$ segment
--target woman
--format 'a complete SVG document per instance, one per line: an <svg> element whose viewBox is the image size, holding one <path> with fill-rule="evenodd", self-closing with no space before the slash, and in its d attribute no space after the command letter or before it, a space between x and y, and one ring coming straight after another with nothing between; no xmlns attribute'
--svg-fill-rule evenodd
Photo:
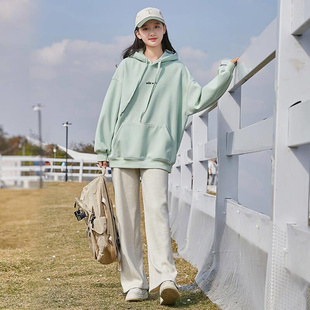
<svg viewBox="0 0 310 310"><path fill-rule="evenodd" d="M174 164L188 116L205 109L216 102L227 89L238 57L225 66L220 67L219 72L215 79L203 88L195 81L187 69L178 59L177 54L169 41L166 24L162 13L157 8L147 8L140 11L136 17L135 40L131 46L124 51L123 60L117 68L105 97L96 131L95 146L100 167L110 165L112 169L116 209L119 226L122 259L121 266L121 282L127 301L140 301L148 298L148 287L151 294L159 291L161 305L173 305L179 299L179 293L175 283L177 273L172 254L167 200L168 182L168 174ZM139 192L141 178L145 219L145 225L148 250L149 278L149 287L143 268L142 246L141 242Z"/></svg>

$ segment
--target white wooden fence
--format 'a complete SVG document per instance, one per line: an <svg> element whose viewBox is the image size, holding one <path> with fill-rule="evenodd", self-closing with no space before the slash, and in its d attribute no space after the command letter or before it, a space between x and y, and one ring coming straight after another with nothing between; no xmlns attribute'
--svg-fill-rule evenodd
<svg viewBox="0 0 310 310"><path fill-rule="evenodd" d="M215 107L194 116L189 120L179 151L177 161L170 176L169 187L169 198L170 220L172 234L177 243L180 254L198 268L196 281L206 294L223 309L233 309L260 310L264 309L299 310L310 309L310 249L309 202L310 128L310 0L279 0L277 17L243 54L238 63L233 81L228 91L219 101L217 107L217 138L208 142L208 126L210 113ZM241 155L266 151L271 149L270 212L262 212L267 208L261 205L261 210L253 210L250 206L238 204L239 164ZM246 127L240 128L240 116L243 108L241 92L244 84L272 61L276 63L276 72L274 84L275 93L274 112L273 116ZM218 173L217 196L207 194L208 160L218 158Z"/></svg>
<svg viewBox="0 0 310 310"><path fill-rule="evenodd" d="M64 181L66 172L65 159L47 158L43 158L31 156L0 156L0 187L19 187L28 188L39 185L40 177L43 182L56 181ZM67 171L68 181L76 181L80 182L85 181L90 181L101 173L101 169L97 166L97 162L93 160L78 160L68 159ZM108 167L106 176L110 179L111 175L110 169Z"/></svg>

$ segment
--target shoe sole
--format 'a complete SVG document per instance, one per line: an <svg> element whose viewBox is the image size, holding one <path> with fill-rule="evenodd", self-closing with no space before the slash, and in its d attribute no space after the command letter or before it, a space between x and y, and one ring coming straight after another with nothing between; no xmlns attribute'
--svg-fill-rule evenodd
<svg viewBox="0 0 310 310"><path fill-rule="evenodd" d="M163 305L174 305L179 298L179 296L180 296L178 291L176 288L168 287L166 288L164 288L160 293L160 304Z"/></svg>
<svg viewBox="0 0 310 310"><path fill-rule="evenodd" d="M126 299L126 302L138 302L143 301L149 298L138 298L140 299L136 298L131 298L133 299Z"/></svg>
<svg viewBox="0 0 310 310"><path fill-rule="evenodd" d="M148 299L148 293L147 295L138 297L130 297L125 299L127 303L128 302L137 302L142 301Z"/></svg>

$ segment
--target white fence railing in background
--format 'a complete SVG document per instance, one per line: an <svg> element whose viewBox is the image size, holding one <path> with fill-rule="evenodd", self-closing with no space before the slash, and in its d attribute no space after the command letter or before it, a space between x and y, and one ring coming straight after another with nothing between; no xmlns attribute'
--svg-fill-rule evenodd
<svg viewBox="0 0 310 310"><path fill-rule="evenodd" d="M27 188L37 185L41 177L44 182L53 181L65 181L66 168L65 159L47 158L43 158L31 156L0 156L0 187L13 187L11 186ZM76 181L80 182L85 181L90 181L101 173L101 169L97 166L97 162L92 160L78 160L68 159L67 170L68 181ZM111 172L108 167L106 176L110 179L111 177Z"/></svg>
<svg viewBox="0 0 310 310"><path fill-rule="evenodd" d="M169 203L171 230L181 255L199 269L195 280L206 294L223 309L270 310L310 310L310 248L309 203L310 127L310 0L279 0L278 16L241 56L230 89L220 100L217 107L217 138L209 141L209 116L214 107L189 119L179 151L177 161L173 168L169 182ZM257 210L239 203L239 163L242 154L258 154L257 152L271 152L271 174L270 187L271 195L270 212L263 212L267 208L263 205ZM275 93L274 112L272 116L246 127L240 128L242 108L242 93L243 84L267 66L273 59L276 64ZM217 196L208 194L208 160L218 158Z"/></svg>

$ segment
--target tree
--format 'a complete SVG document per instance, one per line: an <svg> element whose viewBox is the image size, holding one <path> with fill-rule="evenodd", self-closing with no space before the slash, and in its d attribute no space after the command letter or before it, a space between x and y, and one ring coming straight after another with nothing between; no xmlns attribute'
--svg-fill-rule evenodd
<svg viewBox="0 0 310 310"><path fill-rule="evenodd" d="M39 155L39 146L27 140L27 138L23 136L16 136L8 137L8 134L4 131L2 126L0 126L0 155L16 155L35 156ZM94 145L92 144L78 143L80 144L74 144L72 148L73 150L84 153L94 153ZM42 156L47 157L54 157L54 152L55 144L48 144L43 147ZM59 158L66 158L66 152L61 150L57 148L56 157ZM36 139L36 136L33 137Z"/></svg>
<svg viewBox="0 0 310 310"><path fill-rule="evenodd" d="M95 154L94 149L94 145L89 143L88 144L82 143L78 143L80 144L74 144L73 146L73 150L76 151L84 153L88 153Z"/></svg>
<svg viewBox="0 0 310 310"><path fill-rule="evenodd" d="M53 157L54 155L54 148L56 147L56 157L59 158L65 158L66 156L66 152L59 149L55 145L56 144L49 144L44 147L44 156L49 157Z"/></svg>
<svg viewBox="0 0 310 310"><path fill-rule="evenodd" d="M7 150L9 146L8 145L6 135L7 137L7 135L6 131L5 133L2 126L0 126L0 154L2 154Z"/></svg>

